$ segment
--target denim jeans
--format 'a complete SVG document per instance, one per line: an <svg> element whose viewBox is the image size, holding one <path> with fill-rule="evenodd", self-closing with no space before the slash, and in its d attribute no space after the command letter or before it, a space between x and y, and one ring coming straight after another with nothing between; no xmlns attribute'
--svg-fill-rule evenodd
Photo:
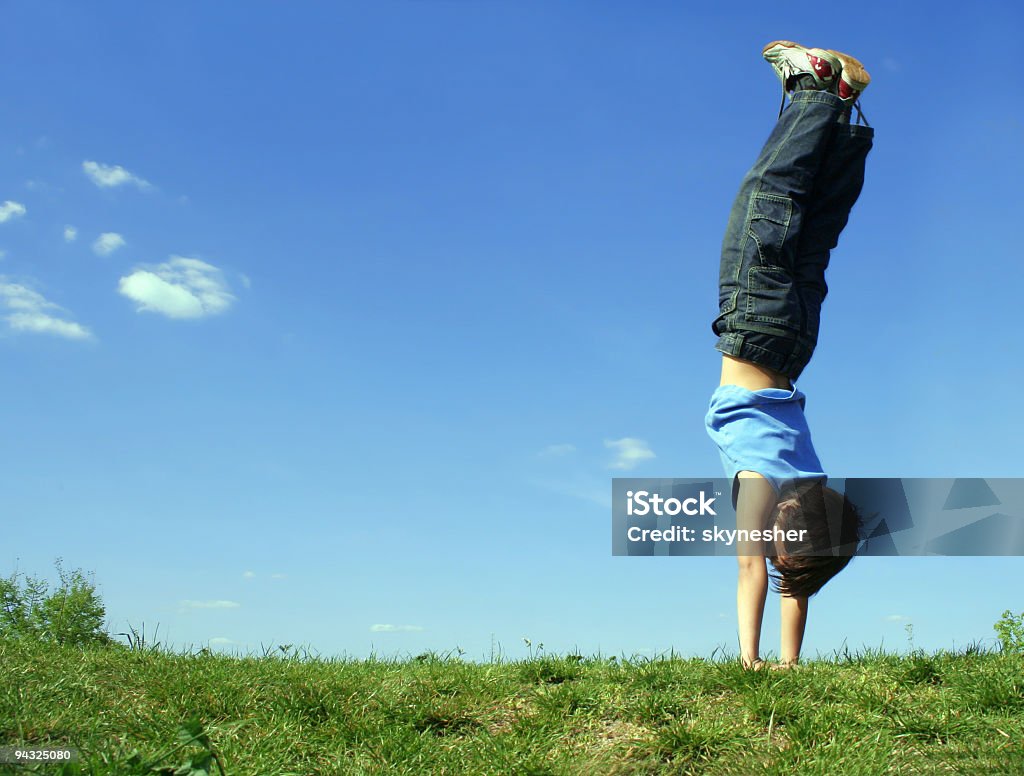
<svg viewBox="0 0 1024 776"><path fill-rule="evenodd" d="M821 307L828 290L823 273L862 188L866 158L872 146L873 128L836 122L844 106L837 96L820 90L797 91L779 119L753 167L744 178L730 214L721 252L718 316L712 324L718 351L763 365L796 380L809 362L818 340Z"/></svg>

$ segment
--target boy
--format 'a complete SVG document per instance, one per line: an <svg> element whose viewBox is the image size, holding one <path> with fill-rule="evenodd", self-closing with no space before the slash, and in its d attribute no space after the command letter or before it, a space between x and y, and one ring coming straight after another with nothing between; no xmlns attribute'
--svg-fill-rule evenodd
<svg viewBox="0 0 1024 776"><path fill-rule="evenodd" d="M797 664L806 622L808 599L849 562L861 520L854 505L825 485L826 476L815 453L804 414L805 397L793 384L806 366L817 343L821 306L828 289L823 274L863 184L865 161L872 144L873 128L850 123L850 113L856 102L871 79L859 61L839 52L801 46L791 41L775 41L764 46L763 56L773 67L790 99L756 162L744 178L730 216L723 244L720 267L719 315L712 324L723 359L720 385L711 398L706 424L732 481L738 528L804 528L803 543L740 547L737 605L742 665L755 670L765 666L759 655L760 632L769 578L764 556L772 560L774 585L781 594L781 668Z"/></svg>

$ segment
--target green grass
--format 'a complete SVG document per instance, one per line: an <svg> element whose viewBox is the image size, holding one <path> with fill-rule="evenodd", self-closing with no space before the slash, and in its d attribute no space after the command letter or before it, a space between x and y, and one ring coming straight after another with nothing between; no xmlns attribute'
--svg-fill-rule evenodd
<svg viewBox="0 0 1024 776"><path fill-rule="evenodd" d="M171 653L167 651L60 647L30 641L0 639L0 745L75 746L83 755L76 766L36 765L39 773L152 774L219 772L214 753L227 774L652 774L1024 774L1024 656L976 652L899 656L871 652L808 663L790 672L743 672L736 662L673 658L629 659L544 656L527 660L472 663L449 657L428 656L407 660L331 660Z"/></svg>

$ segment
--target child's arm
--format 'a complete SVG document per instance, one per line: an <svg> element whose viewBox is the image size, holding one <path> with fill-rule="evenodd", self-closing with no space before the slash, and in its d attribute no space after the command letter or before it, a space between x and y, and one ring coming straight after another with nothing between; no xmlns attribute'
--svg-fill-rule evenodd
<svg viewBox="0 0 1024 776"><path fill-rule="evenodd" d="M739 570L737 586L737 608L741 658L743 665L749 667L759 660L759 643L768 584L768 575L762 545L758 543L737 544ZM738 474L740 482L737 500L737 529L759 529L764 527L776 503L776 496L773 488L763 476L754 472L742 471Z"/></svg>
<svg viewBox="0 0 1024 776"><path fill-rule="evenodd" d="M764 557L739 556L739 569L737 587L737 607L741 660L745 667L751 667L759 659L759 640L768 585L768 576Z"/></svg>
<svg viewBox="0 0 1024 776"><path fill-rule="evenodd" d="M798 661L805 629L808 609L808 599L804 597L798 597L781 596L781 662L785 665L795 665Z"/></svg>

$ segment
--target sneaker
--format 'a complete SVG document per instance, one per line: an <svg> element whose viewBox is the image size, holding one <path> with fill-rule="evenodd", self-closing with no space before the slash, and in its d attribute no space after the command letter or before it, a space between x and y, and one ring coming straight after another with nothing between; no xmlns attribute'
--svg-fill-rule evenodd
<svg viewBox="0 0 1024 776"><path fill-rule="evenodd" d="M798 85L795 79L801 76L810 76L815 89L836 93L836 86L843 68L843 63L836 53L817 48L808 49L792 41L778 40L767 44L763 49L763 57L771 64L782 83L785 92L792 93Z"/></svg>
<svg viewBox="0 0 1024 776"><path fill-rule="evenodd" d="M849 104L856 102L862 92L866 89L870 82L870 76L859 60L846 54L832 50L827 51L841 62L842 69L837 92L838 96Z"/></svg>

